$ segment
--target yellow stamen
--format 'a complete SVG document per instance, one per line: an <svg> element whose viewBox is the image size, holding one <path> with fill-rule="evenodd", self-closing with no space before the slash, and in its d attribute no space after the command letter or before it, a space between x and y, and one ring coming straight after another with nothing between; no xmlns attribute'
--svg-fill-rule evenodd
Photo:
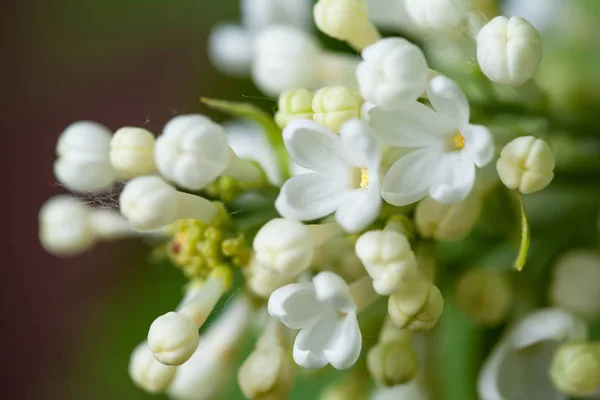
<svg viewBox="0 0 600 400"><path fill-rule="evenodd" d="M368 169L366 168L361 168L361 176L360 187L363 188L368 188L369 182Z"/></svg>
<svg viewBox="0 0 600 400"><path fill-rule="evenodd" d="M465 139L461 133L461 132L457 130L455 135L453 136L453 140L455 148L461 150L459 149L463 149L465 145Z"/></svg>

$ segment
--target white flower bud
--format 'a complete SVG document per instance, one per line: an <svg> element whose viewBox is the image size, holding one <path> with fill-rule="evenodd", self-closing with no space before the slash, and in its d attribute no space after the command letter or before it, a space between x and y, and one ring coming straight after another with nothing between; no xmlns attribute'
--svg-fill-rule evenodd
<svg viewBox="0 0 600 400"><path fill-rule="evenodd" d="M90 219L90 212L87 206L81 203L76 199L70 196L64 195L60 195L49 199L41 208L39 214L39 238L41 243L45 250L55 255L66 256L78 254L92 247L95 243L94 229Z"/></svg>
<svg viewBox="0 0 600 400"><path fill-rule="evenodd" d="M253 41L252 37L247 30L240 26L228 24L217 26L211 30L208 41L208 55L212 64L216 66L219 70L231 75L244 76L249 74L253 55Z"/></svg>
<svg viewBox="0 0 600 400"><path fill-rule="evenodd" d="M214 204L204 198L178 191L159 177L153 176L145 176L133 179L126 184L120 196L120 211L129 221L134 228L143 231L158 229L170 224L178 219L197 219L209 223L217 216L218 210Z"/></svg>
<svg viewBox="0 0 600 400"><path fill-rule="evenodd" d="M385 108L397 108L415 100L426 91L428 79L428 65L423 53L420 48L402 38L385 38L365 48L362 53L363 60L356 69L356 74L361 95L366 101Z"/></svg>
<svg viewBox="0 0 600 400"><path fill-rule="evenodd" d="M275 116L275 120L278 126L282 129L293 120L299 118L312 119L313 114L312 107L312 102L314 97L314 93L305 89L293 89L281 93L278 99L278 110Z"/></svg>
<svg viewBox="0 0 600 400"><path fill-rule="evenodd" d="M254 259L265 267L282 275L291 277L296 276L309 267L313 254L315 245L308 226L300 222L287 219L276 218L271 220L261 228L254 238L253 246L255 253Z"/></svg>
<svg viewBox="0 0 600 400"><path fill-rule="evenodd" d="M542 57L542 39L538 31L528 22L522 18L518 17L507 18L503 16L498 16L485 25L477 34L477 59L483 73L491 80L495 82L508 85L519 86L531 79L539 67Z"/></svg>
<svg viewBox="0 0 600 400"><path fill-rule="evenodd" d="M305 0L241 0L240 5L242 15L243 23L251 32L257 32L271 25L280 24L305 29L309 28L312 22L311 4Z"/></svg>
<svg viewBox="0 0 600 400"><path fill-rule="evenodd" d="M378 294L383 295L390 295L397 291L406 279L412 279L416 273L417 269L416 260L409 243L405 237L396 231L388 230L381 231L369 231L359 237L356 243L355 248L356 254L363 263L368 273L373 280L373 287Z"/></svg>
<svg viewBox="0 0 600 400"><path fill-rule="evenodd" d="M187 361L195 351L199 343L198 328L189 318L176 312L170 312L157 318L150 327L148 335L148 345L157 360L161 363L167 365L180 365Z"/></svg>
<svg viewBox="0 0 600 400"><path fill-rule="evenodd" d="M320 30L327 35L342 41L346 41L353 47L359 51L376 41L380 38L379 32L370 21L368 17L368 9L366 0L319 0L315 5L313 11L315 23Z"/></svg>
<svg viewBox="0 0 600 400"><path fill-rule="evenodd" d="M402 286L400 290L389 297L388 304L388 312L391 319L395 326L401 329L406 329L417 332L431 329L435 324L442 313L444 302L441 293L437 287L422 277Z"/></svg>
<svg viewBox="0 0 600 400"><path fill-rule="evenodd" d="M224 129L206 117L194 114L192 115L182 115L174 118L165 125L162 135L157 138L155 148L155 160L157 168L165 178L184 188L191 190L200 190L222 174L230 164L233 153L228 145Z"/></svg>
<svg viewBox="0 0 600 400"><path fill-rule="evenodd" d="M583 342L570 342L560 346L554 355L550 370L550 376L555 387L564 395L576 397L584 397L592 395L600 389L600 342L591 343Z"/></svg>
<svg viewBox="0 0 600 400"><path fill-rule="evenodd" d="M134 127L123 127L115 132L110 143L110 160L115 171L123 178L128 179L153 172L155 170L154 159L154 149L155 139L153 134L145 129Z"/></svg>
<svg viewBox="0 0 600 400"><path fill-rule="evenodd" d="M323 125L336 133L338 133L342 124L351 119L355 118L359 118L362 104L361 98L347 88L342 86L324 87L316 92L312 102L313 120Z"/></svg>
<svg viewBox="0 0 600 400"><path fill-rule="evenodd" d="M552 180L554 176L555 159L552 151L546 142L531 136L527 136L517 138L509 143L502 149L501 154L496 166L498 174L502 182L510 189L515 189L525 194L536 192L547 186Z"/></svg>
<svg viewBox="0 0 600 400"><path fill-rule="evenodd" d="M264 30L257 36L254 49L254 57L252 69L252 74L254 82L262 91L271 96L276 96L286 90L302 87L314 87L318 82L318 62L321 52L316 40L304 31L287 26L273 26Z"/></svg>
<svg viewBox="0 0 600 400"><path fill-rule="evenodd" d="M460 277L456 285L455 300L457 307L473 320L481 325L493 326L498 324L506 318L512 304L513 294L510 284L507 277L498 272L481 268L468 270Z"/></svg>
<svg viewBox="0 0 600 400"><path fill-rule="evenodd" d="M423 28L433 30L444 30L457 27L465 18L472 7L472 0L405 0L405 4L406 10L409 16L414 23Z"/></svg>
<svg viewBox="0 0 600 400"><path fill-rule="evenodd" d="M593 320L600 317L600 253L589 250L576 250L565 254L558 259L553 269L553 274L549 290L549 295L551 303L556 306L571 312L579 316L588 320Z"/></svg>
<svg viewBox="0 0 600 400"><path fill-rule="evenodd" d="M66 128L60 136L56 146L57 159L54 164L54 173L58 181L69 189L76 191L101 191L110 189L115 179L115 174L109 158L111 133L107 128L94 122L80 121L72 124Z"/></svg>
<svg viewBox="0 0 600 400"><path fill-rule="evenodd" d="M284 276L270 269L266 268L261 264L257 262L253 259L249 265L244 270L246 277L246 284L252 293L262 299L266 299L276 290L286 285L290 284L294 281L295 277Z"/></svg>
<svg viewBox="0 0 600 400"><path fill-rule="evenodd" d="M165 365L156 360L152 352L148 347L147 342L143 342L135 348L131 355L129 365L129 374L133 382L140 388L152 394L160 393L164 392L175 376L176 368L172 366Z"/></svg>
<svg viewBox="0 0 600 400"><path fill-rule="evenodd" d="M386 386L392 386L404 384L414 379L418 372L419 366L419 362L418 357L411 343L410 332L397 329L390 320L386 318L377 345L370 349L367 355L367 367L372 377L380 384Z"/></svg>
<svg viewBox="0 0 600 400"><path fill-rule="evenodd" d="M415 216L415 224L420 235L426 238L433 238L440 241L452 241L459 240L467 236L471 232L481 213L483 205L480 196L474 192L465 199L455 203L449 204L440 203L428 197L417 204Z"/></svg>

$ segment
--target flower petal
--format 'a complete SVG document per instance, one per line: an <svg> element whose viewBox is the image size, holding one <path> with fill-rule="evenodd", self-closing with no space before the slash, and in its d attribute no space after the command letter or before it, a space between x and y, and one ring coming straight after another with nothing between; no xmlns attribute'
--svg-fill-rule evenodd
<svg viewBox="0 0 600 400"><path fill-rule="evenodd" d="M296 363L301 366L308 369L314 369L324 367L328 362L324 353L324 349L328 344L336 330L337 326L342 318L331 313L326 316L323 316L311 325L301 330L296 337L293 348L293 356Z"/></svg>
<svg viewBox="0 0 600 400"><path fill-rule="evenodd" d="M328 304L332 306L334 310L349 312L357 309L356 307L347 284L340 276L332 272L326 271L320 273L313 277L313 281L316 297L319 302Z"/></svg>
<svg viewBox="0 0 600 400"><path fill-rule="evenodd" d="M286 148L294 162L313 171L320 172L324 174L334 174L339 170L347 169L350 162L348 156L344 150L340 137L323 126L313 121L305 119L297 119L288 124L283 131L283 136Z"/></svg>
<svg viewBox="0 0 600 400"><path fill-rule="evenodd" d="M462 91L454 81L444 76L437 76L430 80L427 92L428 98L431 103L437 112L449 119L454 124L456 128L462 129L468 125L470 117L470 109L468 101L466 97Z"/></svg>
<svg viewBox="0 0 600 400"><path fill-rule="evenodd" d="M282 217L303 221L312 220L326 216L334 212L340 205L342 200L349 189L344 185L325 175L318 173L307 173L292 177L285 182L275 203L276 209Z"/></svg>
<svg viewBox="0 0 600 400"><path fill-rule="evenodd" d="M332 336L334 340L330 341L329 346L324 351L325 357L334 368L339 369L346 369L352 367L357 361L361 351L362 345L362 337L355 312L349 312L341 323L338 324L336 331Z"/></svg>
<svg viewBox="0 0 600 400"><path fill-rule="evenodd" d="M340 129L340 136L345 149L351 156L355 166L374 167L378 168L380 163L380 149L375 139L372 135L367 125L358 119L353 119L343 124Z"/></svg>
<svg viewBox="0 0 600 400"><path fill-rule="evenodd" d="M356 233L367 228L378 217L382 201L378 182L370 182L368 189L358 189L351 192L346 195L337 210L335 216L338 223L347 233Z"/></svg>
<svg viewBox="0 0 600 400"><path fill-rule="evenodd" d="M465 139L465 148L466 150L473 160L476 166L480 168L485 166L493 159L495 152L495 148L493 138L491 132L487 127L480 125L468 125L467 129L463 129L462 133Z"/></svg>
<svg viewBox="0 0 600 400"><path fill-rule="evenodd" d="M433 199L445 204L453 203L464 199L468 196L472 189L475 181L475 166L473 161L465 150L455 152L445 153L440 160L436 169L429 193Z"/></svg>
<svg viewBox="0 0 600 400"><path fill-rule="evenodd" d="M431 185L436 167L442 152L429 149L421 149L412 152L402 157L394 163L385 176L382 186L382 196L385 201L393 205L399 206L408 205L424 198L427 194Z"/></svg>
<svg viewBox="0 0 600 400"><path fill-rule="evenodd" d="M300 329L311 325L318 317L322 308L316 300L316 294L313 285L308 283L296 283L284 286L274 291L269 298L268 303L268 311L270 315L292 329Z"/></svg>
<svg viewBox="0 0 600 400"><path fill-rule="evenodd" d="M373 130L374 133L379 139L388 144L399 147L437 147L442 148L445 144L443 134L456 128L442 118L432 109L418 102L414 102L398 110L390 111L386 111L377 106L368 111L369 119L369 125Z"/></svg>
<svg viewBox="0 0 600 400"><path fill-rule="evenodd" d="M587 332L585 324L582 320L571 314L563 310L555 308L548 308L530 314L525 318L511 331L510 342L513 347L522 348L530 346L542 341L551 340L559 341L566 340L581 340L586 338Z"/></svg>

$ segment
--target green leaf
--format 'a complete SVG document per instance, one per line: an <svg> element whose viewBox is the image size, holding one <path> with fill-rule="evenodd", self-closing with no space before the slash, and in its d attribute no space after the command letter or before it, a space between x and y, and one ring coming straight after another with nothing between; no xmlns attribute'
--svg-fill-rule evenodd
<svg viewBox="0 0 600 400"><path fill-rule="evenodd" d="M521 238L519 252L517 257L514 263L514 267L517 271L521 271L525 265L530 245L530 233L529 226L524 206L523 201L522 195L519 193L517 194L520 208L521 232Z"/></svg>
<svg viewBox="0 0 600 400"><path fill-rule="evenodd" d="M285 178L290 177L289 164L289 157L285 149L281 131L274 121L271 115L252 104L243 102L235 102L206 98L203 97L199 100L210 107L239 118L248 119L256 122L262 126L269 142L275 152L279 167Z"/></svg>

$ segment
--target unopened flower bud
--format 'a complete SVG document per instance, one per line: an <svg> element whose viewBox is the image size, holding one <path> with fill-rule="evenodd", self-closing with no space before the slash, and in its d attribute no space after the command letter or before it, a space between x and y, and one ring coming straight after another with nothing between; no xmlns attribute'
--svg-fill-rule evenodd
<svg viewBox="0 0 600 400"><path fill-rule="evenodd" d="M72 124L63 131L58 140L56 149L57 159L54 164L54 173L58 181L69 189L80 192L91 191L103 191L111 188L116 177L109 158L111 133L107 128L97 123L88 121L80 121Z"/></svg>
<svg viewBox="0 0 600 400"><path fill-rule="evenodd" d="M329 385L322 391L318 397L318 400L346 400L367 399L367 389L369 384L368 377L363 368L356 368L349 374L341 378L339 381Z"/></svg>
<svg viewBox="0 0 600 400"><path fill-rule="evenodd" d="M146 129L134 127L123 127L115 132L110 143L110 158L113 168L122 178L129 179L134 177L151 173L155 170L154 159L154 149L155 139L153 134Z"/></svg>
<svg viewBox="0 0 600 400"><path fill-rule="evenodd" d="M148 347L147 343L144 342L137 346L131 355L129 365L129 374L133 382L140 388L152 394L160 393L164 392L175 376L176 371L176 367L165 365L156 360L152 352Z"/></svg>
<svg viewBox="0 0 600 400"><path fill-rule="evenodd" d="M370 231L360 236L356 243L355 248L356 254L363 263L367 272L373 280L373 287L378 294L383 295L390 295L396 292L407 278L412 278L416 273L417 269L416 260L409 243L405 237L396 231L388 230L381 231Z"/></svg>
<svg viewBox="0 0 600 400"><path fill-rule="evenodd" d="M348 120L359 117L362 102L358 96L346 87L340 86L324 87L316 92L312 102L313 120L329 128L334 132L339 132L341 125Z"/></svg>
<svg viewBox="0 0 600 400"><path fill-rule="evenodd" d="M513 299L513 295L510 284L505 276L498 272L486 269L479 268L469 270L460 277L456 285L455 300L458 308L477 323L490 326L497 325L505 319L510 309Z"/></svg>
<svg viewBox="0 0 600 400"><path fill-rule="evenodd" d="M165 178L184 188L191 190L199 190L211 182L224 172L231 162L232 152L228 145L224 129L219 125L213 122L205 116L193 114L194 115L182 115L174 118L165 125L162 135L157 138L155 148L155 160L157 168Z"/></svg>
<svg viewBox="0 0 600 400"><path fill-rule="evenodd" d="M585 397L591 395L600 389L600 342L591 343L585 342L570 342L560 346L555 353L550 369L550 376L555 387L564 395L576 397Z"/></svg>
<svg viewBox="0 0 600 400"><path fill-rule="evenodd" d="M519 17L513 17L509 19L503 16L498 16L486 24L477 34L477 59L483 73L491 80L495 82L508 85L519 86L531 79L539 67L542 57L542 39L538 31L528 22L524 19Z"/></svg>
<svg viewBox="0 0 600 400"><path fill-rule="evenodd" d="M502 149L501 154L496 166L498 174L502 182L510 189L515 189L525 194L536 192L546 187L552 180L554 176L555 159L552 151L546 142L531 136L526 136L515 139L509 143Z"/></svg>
<svg viewBox="0 0 600 400"><path fill-rule="evenodd" d="M367 101L383 108L397 108L415 100L425 92L428 80L428 66L424 55L420 48L402 38L385 38L365 48L362 53L363 60L356 69L356 74L361 95Z"/></svg>
<svg viewBox="0 0 600 400"><path fill-rule="evenodd" d="M335 273L342 277L347 282L354 282L366 274L363 264L356 254L354 249L355 241L348 237L340 237L329 242L315 250L311 264L315 268L321 271L329 270Z"/></svg>
<svg viewBox="0 0 600 400"><path fill-rule="evenodd" d="M251 64L253 55L253 45L252 36L241 26L228 24L217 26L211 30L208 42L208 55L210 60L219 70L231 75L242 76L249 74Z"/></svg>
<svg viewBox="0 0 600 400"><path fill-rule="evenodd" d="M127 183L120 196L120 211L129 221L134 228L140 230L154 230L170 224L179 219L197 219L209 223L218 215L218 208L211 202L201 197L177 191L176 189L157 176L145 176L133 179Z"/></svg>
<svg viewBox="0 0 600 400"><path fill-rule="evenodd" d="M357 50L361 50L365 47L373 43L380 38L379 33L368 17L368 9L366 0L319 0L315 5L313 10L315 23L322 32L329 36L339 40L346 41Z"/></svg>
<svg viewBox="0 0 600 400"><path fill-rule="evenodd" d="M411 20L421 27L432 30L444 30L457 27L465 18L472 6L472 0L405 0L405 4L406 10Z"/></svg>
<svg viewBox="0 0 600 400"><path fill-rule="evenodd" d="M588 320L594 320L600 317L600 253L589 250L575 250L561 256L556 263L553 269L553 273L549 291L550 300L552 304Z"/></svg>
<svg viewBox="0 0 600 400"><path fill-rule="evenodd" d="M415 215L415 222L420 235L426 238L433 238L440 241L452 241L459 240L467 236L471 232L481 213L482 207L482 202L480 196L473 192L469 197L456 203L446 204L438 202L429 197L418 203Z"/></svg>
<svg viewBox="0 0 600 400"><path fill-rule="evenodd" d="M263 30L256 38L254 58L252 68L252 74L254 82L262 91L271 96L276 96L287 90L302 87L313 87L318 81L318 62L321 52L317 42L310 35L303 31L289 26L273 26Z"/></svg>
<svg viewBox="0 0 600 400"><path fill-rule="evenodd" d="M420 278L413 281L402 286L401 290L389 297L388 304L388 313L395 326L401 329L405 329L416 332L429 330L433 327L442 313L444 302L441 293L437 287L424 278Z"/></svg>
<svg viewBox="0 0 600 400"><path fill-rule="evenodd" d="M253 259L248 267L244 269L246 277L246 283L252 293L262 299L267 299L276 290L293 282L295 277L291 277L282 275L277 272L267 268L260 263Z"/></svg>
<svg viewBox="0 0 600 400"><path fill-rule="evenodd" d="M312 102L314 97L314 93L306 89L292 89L281 93L278 100L278 110L275 116L275 120L278 126L282 129L293 120L299 118L312 119L313 114L312 107Z"/></svg>

